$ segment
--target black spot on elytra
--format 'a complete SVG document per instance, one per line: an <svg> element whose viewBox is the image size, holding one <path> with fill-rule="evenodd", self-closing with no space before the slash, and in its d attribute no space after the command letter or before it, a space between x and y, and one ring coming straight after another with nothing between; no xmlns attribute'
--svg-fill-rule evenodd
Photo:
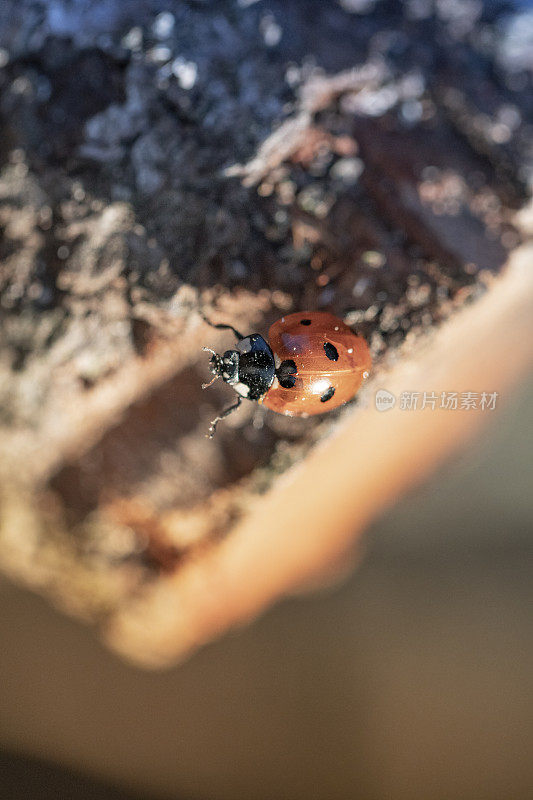
<svg viewBox="0 0 533 800"><path fill-rule="evenodd" d="M300 319L300 324L307 326L311 325L311 320L309 319L302 319L301 321Z"/></svg>
<svg viewBox="0 0 533 800"><path fill-rule="evenodd" d="M288 389L294 387L296 381L297 367L295 362L291 359L285 359L280 365L276 373L280 385L284 388Z"/></svg>
<svg viewBox="0 0 533 800"><path fill-rule="evenodd" d="M323 394L320 399L322 403L326 402L332 398L335 392L335 388L331 385Z"/></svg>
<svg viewBox="0 0 533 800"><path fill-rule="evenodd" d="M323 347L326 355L328 359L333 361L337 361L339 356L338 352L335 346L329 342L325 342Z"/></svg>

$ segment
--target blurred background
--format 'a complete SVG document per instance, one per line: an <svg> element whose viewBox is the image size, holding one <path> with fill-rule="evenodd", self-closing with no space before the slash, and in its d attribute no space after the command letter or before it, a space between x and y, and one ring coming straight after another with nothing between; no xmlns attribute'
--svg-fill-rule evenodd
<svg viewBox="0 0 533 800"><path fill-rule="evenodd" d="M4 0L0 7L0 499L13 503L0 519L0 564L13 581L0 576L0 799L272 800L440 800L529 800L533 795L533 610L532 376L499 400L489 426L427 482L381 516L366 533L358 568L347 581L307 596L295 596L167 671L146 673L109 652L91 629L57 612L52 601L96 625L180 568L181 558L217 543L252 500L329 430L327 421L292 420L247 407L207 446L207 423L228 397L217 385L208 396L200 388L206 372L197 307L215 305L235 324L269 324L289 308L329 308L358 327L369 340L377 371L406 355L406 348L492 287L508 257L532 232L513 217L530 200L533 180L533 2L493 0ZM104 517L113 502L123 518Z"/></svg>
<svg viewBox="0 0 533 800"><path fill-rule="evenodd" d="M44 601L4 583L0 595L0 736L3 749L0 778L3 798L86 798L106 800L130 797L214 799L269 798L472 798L530 798L533 790L533 580L531 457L533 450L533 381L529 381L507 402L494 427L425 486L413 493L369 530L361 565L346 584L318 595L286 601L250 626L198 652L188 662L165 673L145 674L110 655L88 630L54 612Z"/></svg>

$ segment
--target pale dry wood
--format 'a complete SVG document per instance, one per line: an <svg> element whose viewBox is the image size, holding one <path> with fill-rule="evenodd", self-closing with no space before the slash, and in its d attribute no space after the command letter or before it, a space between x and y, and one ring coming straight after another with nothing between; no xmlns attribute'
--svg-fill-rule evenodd
<svg viewBox="0 0 533 800"><path fill-rule="evenodd" d="M109 623L106 640L116 650L139 664L158 668L184 658L191 651L230 628L252 619L275 600L349 562L368 523L402 494L423 479L455 451L466 444L483 424L493 423L498 411L447 410L403 411L398 407L384 414L373 407L373 392L381 386L398 395L403 391L498 391L500 404L505 402L514 384L533 361L533 336L531 310L533 298L533 247L530 243L515 251L502 277L495 281L490 291L476 305L466 308L420 344L409 358L403 359L367 387L363 406L346 415L333 436L316 448L303 463L288 471L221 544L214 546L184 564L174 576L162 579L121 611Z"/></svg>

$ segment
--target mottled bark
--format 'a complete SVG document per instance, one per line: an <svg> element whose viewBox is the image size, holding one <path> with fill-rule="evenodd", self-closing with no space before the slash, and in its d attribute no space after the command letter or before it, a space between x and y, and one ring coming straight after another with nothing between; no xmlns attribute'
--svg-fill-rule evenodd
<svg viewBox="0 0 533 800"><path fill-rule="evenodd" d="M144 663L166 663L330 565L334 554L324 545L332 533L324 526L303 575L278 536L275 554L279 570L267 587L246 588L254 564L261 571L261 547L241 565L242 533L270 488L275 499L277 476L312 451L317 442L328 437L342 415L356 423L393 366L423 362L420 347L432 347L432 331L472 301L472 325L481 318L475 351L465 342L465 364L481 359L483 380L506 387L525 369L529 357L527 320L521 310L531 286L518 266L500 280L510 253L522 265L533 226L523 210L530 196L532 92L527 47L516 46L516 17L502 4L428 7L423 14L415 3L363 3L306 1L268 4L135 2L45 3L5 1L0 12L0 227L1 350L0 361L0 563L7 574L48 595L70 611L105 626L113 644ZM200 311L245 331L263 331L284 311L303 308L333 310L368 339L374 359L374 379L360 398L340 413L313 420L287 419L248 403L220 426L215 441L204 438L210 420L232 395L225 386L200 389L209 372L201 346L224 347L228 337L204 325ZM475 309L483 301L510 326L517 355L507 373L480 353L487 317ZM228 611L207 623L201 609L215 598L219 551L238 590L240 563L244 592L235 591ZM344 515L341 551L385 501L379 492L364 519ZM176 605L185 594L199 631L175 623ZM431 444L431 428L426 439L425 472L447 450ZM188 591L198 563L207 581ZM388 501L406 487L389 479ZM444 349L448 378L453 377L453 353ZM353 457L373 459L368 450Z"/></svg>

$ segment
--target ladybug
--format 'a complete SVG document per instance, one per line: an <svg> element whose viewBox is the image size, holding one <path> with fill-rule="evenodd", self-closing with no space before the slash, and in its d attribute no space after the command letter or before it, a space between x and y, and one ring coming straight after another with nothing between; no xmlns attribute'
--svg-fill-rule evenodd
<svg viewBox="0 0 533 800"><path fill-rule="evenodd" d="M238 397L235 403L214 419L207 435L212 439L218 422L240 406L243 398L260 403L278 413L290 416L308 416L325 412L344 404L356 393L371 368L371 358L366 340L356 335L342 320L327 312L298 312L282 317L269 328L269 343L259 334L244 336L231 325L207 323L216 328L231 330L237 339L235 347L220 355L207 346L202 349L212 353L209 366L214 377L204 388L211 385L217 378L221 378L237 392Z"/></svg>

